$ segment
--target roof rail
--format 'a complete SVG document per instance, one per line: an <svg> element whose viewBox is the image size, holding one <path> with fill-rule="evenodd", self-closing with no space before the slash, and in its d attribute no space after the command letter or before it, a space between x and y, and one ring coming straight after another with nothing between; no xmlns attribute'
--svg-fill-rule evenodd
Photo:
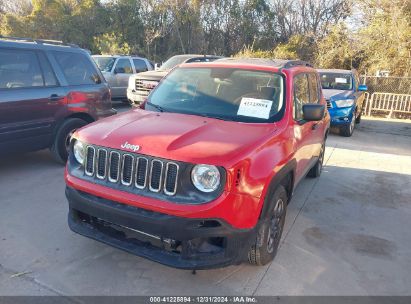
<svg viewBox="0 0 411 304"><path fill-rule="evenodd" d="M299 66L314 67L309 63L304 61L298 60L290 60L284 64L283 68L289 68L297 66Z"/></svg>
<svg viewBox="0 0 411 304"><path fill-rule="evenodd" d="M62 41L54 40L40 39L26 38L22 37L18 37L6 36L0 35L0 39L9 40L20 41L31 42L39 44L47 44L54 45L67 46L77 48L79 48L79 46L75 44L69 43L65 43Z"/></svg>

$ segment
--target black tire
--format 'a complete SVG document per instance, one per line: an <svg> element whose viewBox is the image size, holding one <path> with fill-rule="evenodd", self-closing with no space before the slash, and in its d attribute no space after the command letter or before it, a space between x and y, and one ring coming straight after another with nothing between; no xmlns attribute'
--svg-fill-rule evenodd
<svg viewBox="0 0 411 304"><path fill-rule="evenodd" d="M307 175L307 176L312 178L316 178L320 176L322 171L324 158L325 148L325 141L322 145L319 157L316 163L310 170Z"/></svg>
<svg viewBox="0 0 411 304"><path fill-rule="evenodd" d="M270 203L270 208L265 218L260 219L259 229L254 243L249 250L248 257L250 264L260 266L264 265L272 261L275 257L280 243L286 216L287 200L287 193L283 185L279 185L266 203Z"/></svg>
<svg viewBox="0 0 411 304"><path fill-rule="evenodd" d="M355 116L354 116L349 124L346 124L341 127L340 128L340 134L345 137L351 137L354 131L355 127L355 120L356 122Z"/></svg>
<svg viewBox="0 0 411 304"><path fill-rule="evenodd" d="M78 118L71 118L64 121L60 126L57 131L53 140L53 143L50 149L52 153L54 159L61 164L65 164L67 160L69 143L71 136L74 132L76 130L88 124L88 122Z"/></svg>

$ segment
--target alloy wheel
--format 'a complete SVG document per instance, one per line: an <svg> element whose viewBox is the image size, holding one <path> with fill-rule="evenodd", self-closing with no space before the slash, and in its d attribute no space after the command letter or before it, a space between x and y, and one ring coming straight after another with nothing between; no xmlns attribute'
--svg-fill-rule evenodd
<svg viewBox="0 0 411 304"><path fill-rule="evenodd" d="M278 246L282 233L283 226L285 219L285 204L284 202L281 198L277 200L270 223L269 227L267 243L267 249L268 253L272 253Z"/></svg>

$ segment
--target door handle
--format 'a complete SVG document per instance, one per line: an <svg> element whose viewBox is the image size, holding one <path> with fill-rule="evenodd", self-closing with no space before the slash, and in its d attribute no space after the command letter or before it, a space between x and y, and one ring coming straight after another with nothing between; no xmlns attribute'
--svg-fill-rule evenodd
<svg viewBox="0 0 411 304"><path fill-rule="evenodd" d="M51 101L57 101L63 98L64 98L64 96L60 96L56 94L52 94L48 99Z"/></svg>

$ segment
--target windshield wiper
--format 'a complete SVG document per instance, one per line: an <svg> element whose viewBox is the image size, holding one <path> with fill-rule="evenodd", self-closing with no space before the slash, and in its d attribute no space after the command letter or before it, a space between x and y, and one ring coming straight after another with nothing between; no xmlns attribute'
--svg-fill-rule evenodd
<svg viewBox="0 0 411 304"><path fill-rule="evenodd" d="M213 114L203 113L196 113L194 114L193 112L193 115L198 115L204 117L217 119L222 120L229 121L233 121L233 119L229 117L225 116L217 116Z"/></svg>
<svg viewBox="0 0 411 304"><path fill-rule="evenodd" d="M164 108L156 104L152 103L148 101L145 103L155 108L160 112L164 112Z"/></svg>

